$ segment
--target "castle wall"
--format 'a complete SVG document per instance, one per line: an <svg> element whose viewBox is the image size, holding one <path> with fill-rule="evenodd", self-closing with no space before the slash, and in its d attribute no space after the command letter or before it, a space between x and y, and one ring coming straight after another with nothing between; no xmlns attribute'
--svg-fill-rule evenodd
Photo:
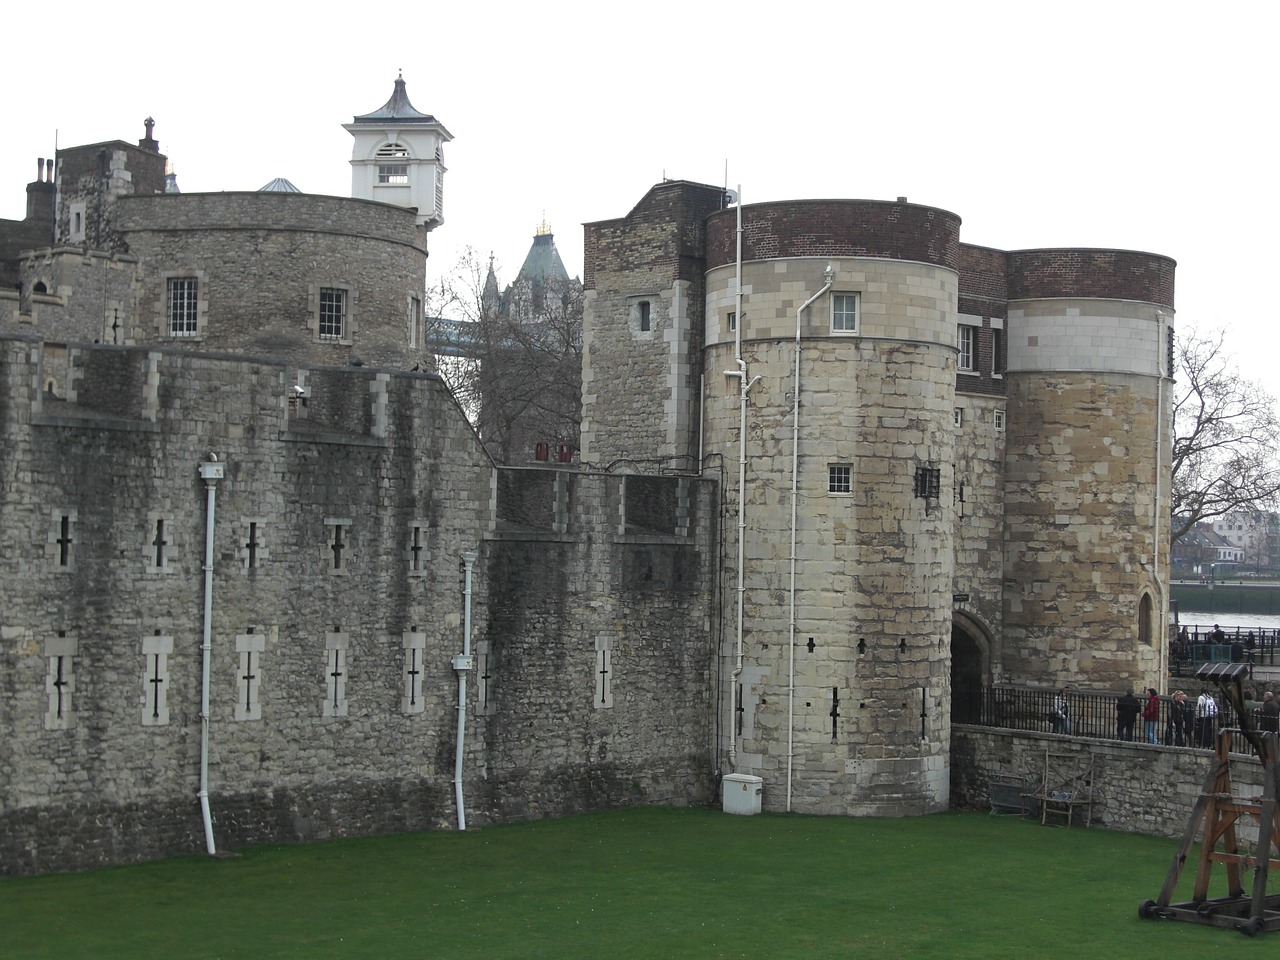
<svg viewBox="0 0 1280 960"><path fill-rule="evenodd" d="M742 353L750 382L745 500L744 661L739 672L731 636L736 617L737 527L725 523L723 698L741 707L730 722L740 747L733 769L762 776L766 809L790 809L812 813L877 815L930 812L947 808L950 696L949 645L953 575L953 497L956 274L945 266L894 258L825 257L820 247L811 256L750 261L743 266ZM707 272L705 449L719 453L727 466L727 519L737 513L739 380L724 373L735 368L733 335L726 316L737 309L734 267L726 265ZM792 682L790 558L796 310L823 289L826 267L833 267L831 292L860 295L857 334L832 333L831 296L823 294L802 314L801 335L794 674ZM786 249L788 238L766 239L749 207L743 219L756 227L752 249ZM771 219L802 235L803 216L782 216L774 204ZM831 490L831 468L848 469L849 492ZM936 476L936 491L916 496L919 469ZM852 221L869 214L860 204L850 203Z"/></svg>
<svg viewBox="0 0 1280 960"><path fill-rule="evenodd" d="M1006 502L1006 600L1003 662L1009 682L1070 683L1161 688L1163 673L1163 626L1168 617L1167 570L1171 412L1172 261L1152 255L1091 251L1013 253L1010 287L1024 298L1010 301ZM1049 295L1066 288L1094 292L1094 297ZM1126 268L1109 273L1107 267L1119 260Z"/></svg>
<svg viewBox="0 0 1280 960"><path fill-rule="evenodd" d="M694 478L610 476L513 469L500 475L498 529L489 556L488 668L499 678L487 706L485 802L496 819L520 819L641 803L691 804L714 801L712 684L713 646L708 612L713 598L716 521L715 483Z"/></svg>
<svg viewBox="0 0 1280 960"><path fill-rule="evenodd" d="M585 245L581 460L605 465L621 458L640 462L675 458L688 468L696 457L703 298L703 267L706 215L724 205L723 189L673 180L655 186L626 218L585 225Z"/></svg>
<svg viewBox="0 0 1280 960"><path fill-rule="evenodd" d="M32 291L38 283L44 285L47 294L29 294L25 315L12 316L7 323L0 314L0 332L30 332L55 342L77 341L123 344L135 342L133 323L138 264L136 258L126 253L111 254L82 247L41 247L28 253L21 262L21 286L23 291Z"/></svg>
<svg viewBox="0 0 1280 960"><path fill-rule="evenodd" d="M955 402L961 422L955 431L953 506L955 569L953 585L953 623L969 635L962 642L976 645L971 658L956 650L953 630L953 680L960 685L972 685L1003 676L1001 637L1003 602L1003 547L1005 500L1005 477L1006 403L1003 398L957 394Z"/></svg>
<svg viewBox="0 0 1280 960"><path fill-rule="evenodd" d="M495 471L443 383L433 375L316 367L291 372L282 362L153 349L46 345L35 338L0 338L0 474L21 479L0 494L0 574L8 585L0 628L0 873L28 873L132 861L203 849L198 803L204 538L207 496L197 468L215 452L227 475L217 484L211 641L210 794L214 833L220 846L452 825L457 704L453 656L463 651L462 553L475 550L473 609L475 669L469 673L464 785L471 822L549 815L623 802L696 802L712 790L705 703L710 656L706 615L714 516L709 483L671 480L638 515L682 518L666 532L630 533L619 510L619 478L542 473L565 488L549 542L510 533L540 499L499 497ZM609 651L610 704L594 708L599 648ZM42 387L50 368L60 368L67 393L51 397ZM294 378L306 384L306 401L289 404Z"/></svg>
<svg viewBox="0 0 1280 960"><path fill-rule="evenodd" d="M418 335L416 347L410 347L411 297L422 298L426 255L412 210L363 200L284 193L217 193L128 197L117 200L119 229L141 264L132 336L139 342L164 342L206 350L246 352L310 363L346 364L353 356L372 366L431 368L433 361ZM174 276L198 277L201 303L200 328L195 336L171 337L166 324L166 280ZM347 290L348 327L341 338L325 341L316 327L319 289L329 287Z"/></svg>
<svg viewBox="0 0 1280 960"><path fill-rule="evenodd" d="M116 199L133 194L161 194L164 190L167 158L157 150L118 141L64 148L57 152L54 244L81 244L93 249L122 252L127 248L118 232Z"/></svg>
<svg viewBox="0 0 1280 960"><path fill-rule="evenodd" d="M1019 731L958 725L953 728L952 803L956 809L990 810L989 785L992 776L1020 778L1038 787L1047 751L1084 759L1092 755L1094 767L1092 821L1093 827L1181 839L1214 759L1210 750L1163 747L1136 742L1104 741ZM1256 798L1263 791L1263 768L1254 757L1231 755L1231 774L1235 796ZM1256 824L1247 816L1237 821L1241 843L1256 843Z"/></svg>

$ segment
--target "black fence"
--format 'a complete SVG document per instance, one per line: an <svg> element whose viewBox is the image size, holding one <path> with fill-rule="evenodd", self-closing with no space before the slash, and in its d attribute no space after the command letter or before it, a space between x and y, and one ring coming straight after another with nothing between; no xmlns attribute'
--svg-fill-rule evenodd
<svg viewBox="0 0 1280 960"><path fill-rule="evenodd" d="M1098 739L1148 742L1146 723L1140 715L1134 720L1131 736L1125 736L1118 723L1117 708L1122 693L1071 690L1068 695L1068 718L1065 726L1055 718L1056 690L1002 686L965 686L953 689L952 722L1040 733L1057 733ZM1239 719L1231 703L1227 702L1215 685L1211 690L1217 711L1215 716L1204 718L1195 717L1199 686L1188 690L1183 708L1177 710L1171 697L1159 698L1159 717L1155 725L1155 742L1166 746L1212 748L1218 729L1234 729L1231 751L1244 754L1253 754L1253 749L1239 730ZM1252 719L1254 729L1260 729L1261 713L1255 708ZM1148 698L1139 695L1140 706L1145 707Z"/></svg>
<svg viewBox="0 0 1280 960"><path fill-rule="evenodd" d="M1199 665L1206 662L1231 662L1270 666L1280 665L1280 629L1268 628L1224 628L1216 636L1212 629L1197 626L1184 628L1170 642L1170 673L1176 677L1191 677Z"/></svg>

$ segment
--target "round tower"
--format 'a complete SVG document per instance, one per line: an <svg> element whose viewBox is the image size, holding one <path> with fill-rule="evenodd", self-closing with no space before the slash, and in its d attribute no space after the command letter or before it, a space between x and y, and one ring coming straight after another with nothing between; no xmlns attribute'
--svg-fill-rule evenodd
<svg viewBox="0 0 1280 960"><path fill-rule="evenodd" d="M1116 688L1162 687L1168 602L1167 572L1170 506L1171 385L1173 370L1174 261L1161 255L1118 250L1044 249L1009 253L1008 418L1005 491L1006 500L1003 665L1006 680Z"/></svg>
<svg viewBox="0 0 1280 960"><path fill-rule="evenodd" d="M951 590L953 573L953 473L959 218L945 211L904 202L802 201L749 206L741 210L741 283L738 279L739 210L724 210L708 218L705 328L704 453L720 455L726 479L722 749L731 772L761 776L765 809L825 814L897 815L944 810L949 796Z"/></svg>

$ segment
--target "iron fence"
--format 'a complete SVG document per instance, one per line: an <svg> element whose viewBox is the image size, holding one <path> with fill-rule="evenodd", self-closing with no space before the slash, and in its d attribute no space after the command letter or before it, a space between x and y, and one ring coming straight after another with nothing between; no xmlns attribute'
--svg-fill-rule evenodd
<svg viewBox="0 0 1280 960"><path fill-rule="evenodd" d="M1121 693L1105 691L1069 691L1068 696L1068 727L1062 730L1054 721L1055 689L984 685L953 688L953 722L959 723L1040 733L1059 733L1096 739L1147 742L1145 723L1141 715L1134 721L1131 738L1124 737L1118 723L1117 708ZM1166 746L1211 748L1219 729L1233 729L1232 752L1251 754L1253 749L1239 729L1240 723L1234 707L1213 688L1217 714L1208 718L1195 718L1195 709L1199 691L1188 691L1184 709L1179 713L1170 697L1161 697L1159 717L1156 723L1156 742ZM1254 729L1260 729L1261 711L1254 709L1252 718ZM1139 697L1142 706L1146 706L1146 697Z"/></svg>
<svg viewBox="0 0 1280 960"><path fill-rule="evenodd" d="M1170 672L1177 677L1192 676L1199 665L1205 662L1235 662L1269 666L1280 665L1280 629L1232 627L1221 630L1219 636L1212 630L1197 626L1184 628L1170 642Z"/></svg>

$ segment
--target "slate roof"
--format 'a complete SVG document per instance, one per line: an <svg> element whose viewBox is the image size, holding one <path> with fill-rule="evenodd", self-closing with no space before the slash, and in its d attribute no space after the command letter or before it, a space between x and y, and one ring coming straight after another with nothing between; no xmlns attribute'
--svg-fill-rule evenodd
<svg viewBox="0 0 1280 960"><path fill-rule="evenodd" d="M402 75L397 77L391 97L382 107L368 114L355 116L352 123L384 124L390 121L395 121L433 124L438 122L435 117L421 112L414 108L407 96L405 81Z"/></svg>

